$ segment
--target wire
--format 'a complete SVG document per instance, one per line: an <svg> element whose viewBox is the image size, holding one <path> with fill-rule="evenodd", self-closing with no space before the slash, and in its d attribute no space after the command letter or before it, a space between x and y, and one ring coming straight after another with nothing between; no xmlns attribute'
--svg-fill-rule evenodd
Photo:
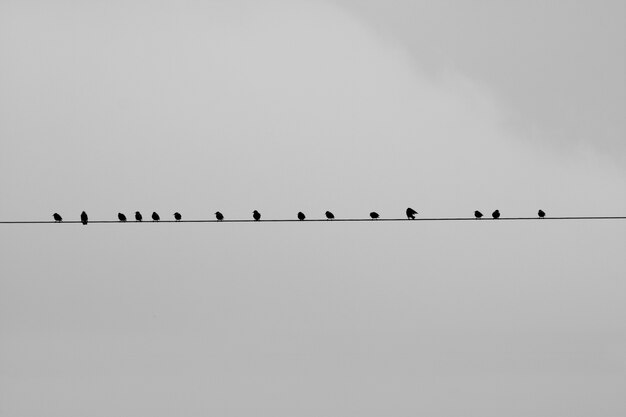
<svg viewBox="0 0 626 417"><path fill-rule="evenodd" d="M88 224L144 224L167 223L261 223L294 222L304 223L311 222L368 222L372 223L401 221L402 222L437 221L472 221L476 222L495 221L517 221L534 220L538 221L559 220L616 220L620 219L625 220L626 216L562 216L560 217L501 217L498 219L489 218L477 219L474 217L453 217L431 218L418 218L414 219L400 218L381 218L377 219L365 218L336 218L332 220L325 219L307 219L302 221L298 219L263 219L258 221L251 219L225 219L220 221L213 219L172 220L161 220L157 222L148 220L140 222L134 221L130 221L122 222L118 220L89 220ZM52 220L50 221L0 221L0 224L81 224L80 220L74 220L58 222Z"/></svg>

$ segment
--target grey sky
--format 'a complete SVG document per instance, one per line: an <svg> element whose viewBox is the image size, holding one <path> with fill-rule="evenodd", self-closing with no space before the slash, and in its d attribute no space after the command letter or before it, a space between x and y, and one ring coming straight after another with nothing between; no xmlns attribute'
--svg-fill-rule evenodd
<svg viewBox="0 0 626 417"><path fill-rule="evenodd" d="M535 26L527 26L537 7L503 2L419 4L429 13L420 13L413 4L303 1L239 2L3 2L0 6L0 219L50 219L53 211L75 220L83 209L94 219L114 219L117 212L158 211L163 219L180 210L184 218L206 218L219 209L229 218L249 218L256 208L267 218L294 218L298 210L319 218L329 208L339 217L364 217L374 209L384 217L398 217L411 205L423 216L463 216L499 208L504 216L533 215L540 206L551 215L623 215L626 211L624 159L624 24L621 4L584 2L564 15L548 5ZM0 416L168 415L367 416L390 415L475 416L623 416L626 364L625 222L557 222L422 223L168 224L0 226ZM558 57L551 53L563 35L572 40Z"/></svg>
<svg viewBox="0 0 626 417"><path fill-rule="evenodd" d="M474 2L452 1L420 1L394 0L382 2L373 0L337 0L336 3L357 12L383 37L391 42L400 41L410 52L419 68L435 77L445 70L460 71L493 91L507 115L508 123L518 128L522 140L534 140L541 143L551 142L561 150L579 146L594 146L613 156L622 167L626 162L626 81L623 75L626 71L626 2L612 0L592 1L482 1Z"/></svg>

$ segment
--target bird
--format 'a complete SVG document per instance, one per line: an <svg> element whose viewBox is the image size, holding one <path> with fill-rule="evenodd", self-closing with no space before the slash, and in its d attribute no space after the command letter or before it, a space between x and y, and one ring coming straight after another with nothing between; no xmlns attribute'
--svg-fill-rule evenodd
<svg viewBox="0 0 626 417"><path fill-rule="evenodd" d="M410 207L406 209L407 220L408 219L415 219L415 215L419 213Z"/></svg>
<svg viewBox="0 0 626 417"><path fill-rule="evenodd" d="M159 215L157 214L159 213L153 212L151 218L152 216L153 221L158 222L160 219Z"/></svg>
<svg viewBox="0 0 626 417"><path fill-rule="evenodd" d="M120 222L126 222L127 220L126 216L122 213L118 213L118 218Z"/></svg>
<svg viewBox="0 0 626 417"><path fill-rule="evenodd" d="M217 211L216 213L215 211L215 214L217 221L222 221L224 218L223 214L221 212Z"/></svg>
<svg viewBox="0 0 626 417"><path fill-rule="evenodd" d="M474 213L474 214L477 220L478 219L479 219L483 217L483 214L479 211L476 210Z"/></svg>
<svg viewBox="0 0 626 417"><path fill-rule="evenodd" d="M492 214L493 219L497 219L500 217L500 213L499 210L495 210Z"/></svg>
<svg viewBox="0 0 626 417"><path fill-rule="evenodd" d="M140 212L138 211L136 211L135 214L135 218L137 222L141 222L142 220L142 216Z"/></svg>
<svg viewBox="0 0 626 417"><path fill-rule="evenodd" d="M84 210L81 214L81 221L83 225L87 225L88 221L88 217L86 212Z"/></svg>
<svg viewBox="0 0 626 417"><path fill-rule="evenodd" d="M326 211L325 214L327 219L329 220L333 220L335 217L333 213L329 211Z"/></svg>
<svg viewBox="0 0 626 417"><path fill-rule="evenodd" d="M538 216L541 218L544 218L546 214L543 210L540 209L538 212Z"/></svg>
<svg viewBox="0 0 626 417"><path fill-rule="evenodd" d="M254 210L253 213L253 217L255 221L259 221L261 217L261 214L256 210Z"/></svg>
<svg viewBox="0 0 626 417"><path fill-rule="evenodd" d="M54 213L53 216L53 217L56 223L57 222L62 222L62 218L58 213Z"/></svg>
<svg viewBox="0 0 626 417"><path fill-rule="evenodd" d="M377 220L379 218L379 214L376 212L372 212L371 211L370 216L372 220Z"/></svg>
<svg viewBox="0 0 626 417"><path fill-rule="evenodd" d="M174 217L176 221L180 221L182 217L180 213L176 212L175 214L174 212Z"/></svg>
<svg viewBox="0 0 626 417"><path fill-rule="evenodd" d="M305 219L306 217L304 213L302 212L298 212L297 216L300 221L306 220Z"/></svg>

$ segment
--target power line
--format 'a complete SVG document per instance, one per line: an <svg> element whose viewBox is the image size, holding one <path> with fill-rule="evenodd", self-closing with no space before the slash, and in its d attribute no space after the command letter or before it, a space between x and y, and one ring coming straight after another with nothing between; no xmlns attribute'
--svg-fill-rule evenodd
<svg viewBox="0 0 626 417"><path fill-rule="evenodd" d="M336 218L332 220L324 219L307 219L302 221L298 219L263 219L258 221L251 219L226 219L219 221L215 219L196 219L175 221L177 220L144 221L140 222L136 221L130 221L122 222L118 220L89 220L88 224L147 224L170 223L267 223L290 222L306 223L309 222L367 222L371 223L386 222L413 222L436 221L471 221L475 222L498 221L522 221L533 220L537 221L560 220L626 220L626 216L562 216L558 217L501 217L497 219L489 218L477 219L474 217L455 217L421 218L410 219L404 218L380 218L374 220L370 218ZM47 221L0 221L0 224L81 224L81 220L73 220L58 222L53 220Z"/></svg>

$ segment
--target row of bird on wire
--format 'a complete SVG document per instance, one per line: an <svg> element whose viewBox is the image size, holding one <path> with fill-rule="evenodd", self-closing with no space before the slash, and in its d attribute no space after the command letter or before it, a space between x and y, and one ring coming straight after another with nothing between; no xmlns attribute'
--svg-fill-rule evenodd
<svg viewBox="0 0 626 417"><path fill-rule="evenodd" d="M418 212L409 207L406 211L407 220L414 220ZM88 215L84 210L80 216L82 224L88 224ZM252 214L254 221L261 221L261 213L255 209ZM142 214L137 210L134 217L136 222L142 222L143 218ZM224 220L224 215L218 211L214 213L215 217L218 222ZM159 214L155 212L153 212L151 217L153 222L157 222L161 220ZM334 220L335 218L334 214L330 211L326 211L325 214L327 220ZM53 215L55 222L62 222L63 220L62 216L55 212ZM125 214L121 213L118 213L118 220L121 222L126 222L127 218ZM373 220L376 220L380 218L379 214L376 212L371 212L369 217ZM175 221L182 221L182 216L178 211L173 214ZM303 212L298 212L297 217L300 221L304 221L307 218ZM495 210L492 214L492 218L496 219L500 218L500 210ZM479 211L475 211L474 215L476 219L481 219L484 215ZM539 218L544 218L546 214L542 209L537 212Z"/></svg>

